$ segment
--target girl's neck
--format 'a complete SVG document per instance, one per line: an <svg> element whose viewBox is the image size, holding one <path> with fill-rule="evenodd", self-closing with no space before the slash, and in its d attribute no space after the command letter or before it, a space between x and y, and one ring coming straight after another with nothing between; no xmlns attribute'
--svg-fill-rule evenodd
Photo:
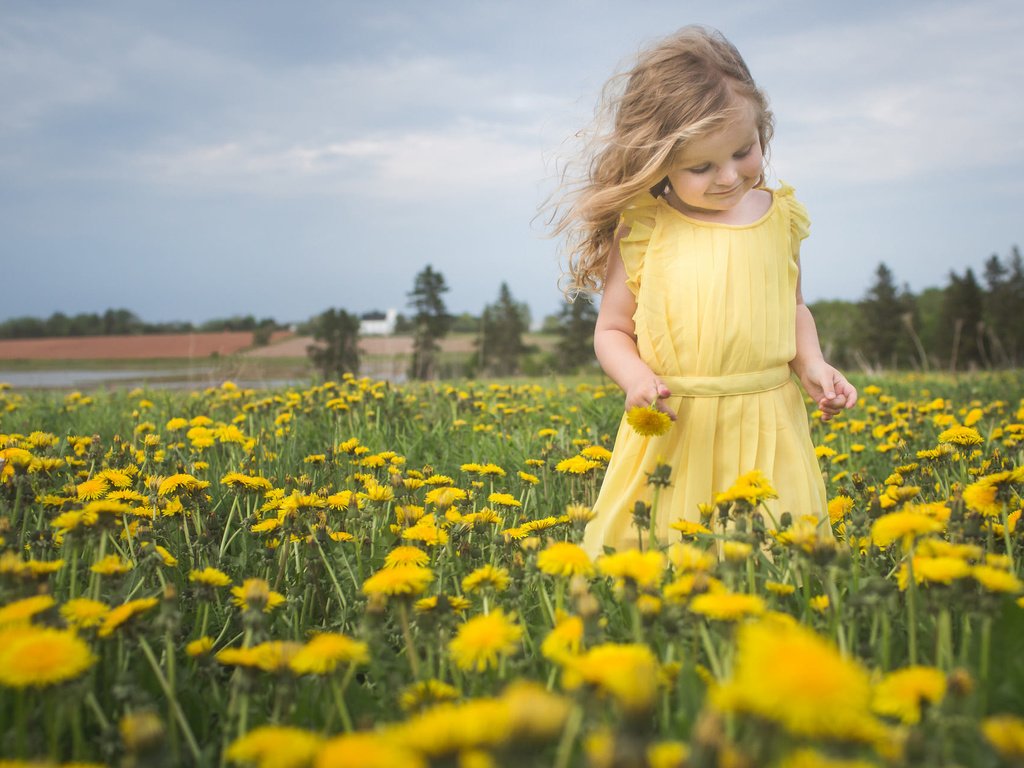
<svg viewBox="0 0 1024 768"><path fill-rule="evenodd" d="M661 196L669 206L685 216L702 221L735 225L744 225L753 223L765 215L771 207L773 196L766 189L759 187L750 190L734 207L723 210L710 210L692 207L683 202L675 193L671 186L667 186Z"/></svg>

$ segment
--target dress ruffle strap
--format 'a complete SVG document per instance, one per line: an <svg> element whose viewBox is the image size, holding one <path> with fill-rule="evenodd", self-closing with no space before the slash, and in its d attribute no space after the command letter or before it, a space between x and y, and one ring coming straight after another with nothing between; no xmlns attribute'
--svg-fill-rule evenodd
<svg viewBox="0 0 1024 768"><path fill-rule="evenodd" d="M644 192L631 199L620 217L620 226L628 228L628 234L619 240L619 249L625 268L627 277L626 284L634 296L638 295L644 259L655 224L657 201L650 193Z"/></svg>
<svg viewBox="0 0 1024 768"><path fill-rule="evenodd" d="M794 256L799 255L801 241L809 236L810 219L806 209L795 197L794 188L780 181L780 188L774 192L775 197L779 204L783 206L789 220L792 247Z"/></svg>

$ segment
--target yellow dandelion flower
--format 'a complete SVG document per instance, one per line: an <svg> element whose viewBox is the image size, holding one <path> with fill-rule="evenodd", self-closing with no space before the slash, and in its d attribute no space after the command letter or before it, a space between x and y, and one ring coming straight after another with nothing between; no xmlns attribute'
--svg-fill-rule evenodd
<svg viewBox="0 0 1024 768"><path fill-rule="evenodd" d="M971 446L980 444L984 442L983 438L977 430L972 427L964 426L954 426L940 433L937 440L941 443L950 443L962 446Z"/></svg>
<svg viewBox="0 0 1024 768"><path fill-rule="evenodd" d="M651 768L684 768L689 754L689 748L683 741L657 741L646 748L647 765Z"/></svg>
<svg viewBox="0 0 1024 768"><path fill-rule="evenodd" d="M107 637L135 617L149 611L158 604L159 600L154 597L131 600L112 608L104 617L98 632L100 637Z"/></svg>
<svg viewBox="0 0 1024 768"><path fill-rule="evenodd" d="M649 711L653 706L658 692L659 664L650 647L643 644L626 644L604 643L578 656L566 658L563 670L563 685L570 690L585 685L592 685L601 693L612 698L628 713L637 714Z"/></svg>
<svg viewBox="0 0 1024 768"><path fill-rule="evenodd" d="M339 633L323 633L315 636L289 660L289 666L296 674L316 674L323 675L331 673L341 664L362 664L369 660L368 644Z"/></svg>
<svg viewBox="0 0 1024 768"><path fill-rule="evenodd" d="M220 483L232 489L250 492L263 492L271 490L273 486L269 480L260 476L253 476L238 472L229 472L221 478Z"/></svg>
<svg viewBox="0 0 1024 768"><path fill-rule="evenodd" d="M828 501L828 513L830 522L834 525L842 521L849 513L852 510L854 502L852 498L844 495L839 495Z"/></svg>
<svg viewBox="0 0 1024 768"><path fill-rule="evenodd" d="M522 503L511 494L495 492L488 495L488 502L495 505L511 507L521 507Z"/></svg>
<svg viewBox="0 0 1024 768"><path fill-rule="evenodd" d="M765 582L765 589L771 593L780 596L787 596L793 594L796 588L795 585L777 582L769 580Z"/></svg>
<svg viewBox="0 0 1024 768"><path fill-rule="evenodd" d="M958 557L944 556L934 557L914 555L911 562L915 583L951 585L952 581L969 577L972 569L969 563ZM904 562L897 573L898 586L902 591L908 587L910 570Z"/></svg>
<svg viewBox="0 0 1024 768"><path fill-rule="evenodd" d="M268 614L275 608L286 601L285 596L270 589L270 585L266 580L259 578L250 578L244 580L241 586L232 587L231 591L233 603L244 611L261 611Z"/></svg>
<svg viewBox="0 0 1024 768"><path fill-rule="evenodd" d="M190 642L186 646L186 654L193 658L207 655L212 650L214 643L213 638L205 635L195 640Z"/></svg>
<svg viewBox="0 0 1024 768"><path fill-rule="evenodd" d="M439 508L446 508L455 505L456 503L467 499L469 495L467 491L463 489L449 486L442 486L434 488L427 492L424 498L424 503L428 505L433 505Z"/></svg>
<svg viewBox="0 0 1024 768"><path fill-rule="evenodd" d="M871 741L879 735L881 727L870 712L870 686L868 674L857 662L843 657L832 645L809 629L792 621L763 620L739 626L733 676L710 692L715 707L723 711L748 713L780 725L792 735L813 738Z"/></svg>
<svg viewBox="0 0 1024 768"><path fill-rule="evenodd" d="M729 489L714 496L714 505L722 505L741 501L754 506L764 500L777 498L777 493L772 487L767 477L759 470L754 470L740 476Z"/></svg>
<svg viewBox="0 0 1024 768"><path fill-rule="evenodd" d="M536 475L522 471L519 471L517 474L520 479L525 482L531 485L536 485L540 483L540 479Z"/></svg>
<svg viewBox="0 0 1024 768"><path fill-rule="evenodd" d="M355 732L332 738L320 747L314 763L315 768L427 768L427 761L416 752L396 743L391 735L373 732Z"/></svg>
<svg viewBox="0 0 1024 768"><path fill-rule="evenodd" d="M456 700L459 696L458 690L445 682L435 679L429 679L411 684L404 689L399 699L402 710L407 713L412 713L425 707L443 702Z"/></svg>
<svg viewBox="0 0 1024 768"><path fill-rule="evenodd" d="M695 537L702 534L710 534L713 532L701 523L685 520L679 520L668 525L671 529L679 531L685 537Z"/></svg>
<svg viewBox="0 0 1024 768"><path fill-rule="evenodd" d="M1021 592L1024 587L1024 583L1011 572L988 565L974 565L970 571L971 577L981 585L986 591L1014 594Z"/></svg>
<svg viewBox="0 0 1024 768"><path fill-rule="evenodd" d="M738 621L745 618L762 614L765 610L765 605L763 599L757 595L721 592L717 593L706 593L698 595L691 600L689 606L690 611L706 617L707 619L721 621Z"/></svg>
<svg viewBox="0 0 1024 768"><path fill-rule="evenodd" d="M611 460L612 453L608 449L598 445L591 445L580 451L580 455L592 460L600 461L606 463Z"/></svg>
<svg viewBox="0 0 1024 768"><path fill-rule="evenodd" d="M87 598L74 598L63 604L59 610L61 614L70 627L74 629L84 629L99 626L110 611L110 606L100 601Z"/></svg>
<svg viewBox="0 0 1024 768"><path fill-rule="evenodd" d="M267 641L250 647L238 648L226 648L216 654L216 660L221 664L259 669L266 672L281 672L289 669L289 663L302 648L302 644L289 641Z"/></svg>
<svg viewBox="0 0 1024 768"><path fill-rule="evenodd" d="M632 549L601 556L597 561L597 565L602 574L615 578L621 582L629 581L634 583L641 588L652 588L657 586L660 582L665 569L665 556L659 551L642 552L636 549Z"/></svg>
<svg viewBox="0 0 1024 768"><path fill-rule="evenodd" d="M472 618L459 627L455 636L449 643L449 651L453 659L460 669L481 672L491 668L497 668L500 657L515 654L519 649L524 629L514 621L514 617L508 616L500 609L495 609L491 613Z"/></svg>
<svg viewBox="0 0 1024 768"><path fill-rule="evenodd" d="M74 631L22 625L9 627L0 631L0 685L13 688L44 687L78 677L94 664L97 660L85 642L78 637Z"/></svg>
<svg viewBox="0 0 1024 768"><path fill-rule="evenodd" d="M486 588L492 589L496 592L503 592L509 587L510 575L508 569L487 564L476 569L462 579L461 585L464 592L469 593Z"/></svg>
<svg viewBox="0 0 1024 768"><path fill-rule="evenodd" d="M223 572L213 567L207 567L200 570L191 570L188 575L189 581L211 587L221 587L230 585L232 582L231 578Z"/></svg>
<svg viewBox="0 0 1024 768"><path fill-rule="evenodd" d="M289 726L263 725L250 731L230 744L225 753L225 757L232 762L253 764L260 768L304 768L310 766L324 742L323 737L316 733Z"/></svg>
<svg viewBox="0 0 1024 768"><path fill-rule="evenodd" d="M162 497L182 492L191 493L199 491L208 488L210 484L209 481L199 480L190 474L182 473L169 476L159 483L158 490L158 495Z"/></svg>
<svg viewBox="0 0 1024 768"><path fill-rule="evenodd" d="M582 475L599 468L603 466L600 462L592 460L580 455L577 455L558 462L555 467L556 472L564 474Z"/></svg>
<svg viewBox="0 0 1024 768"><path fill-rule="evenodd" d="M817 595L809 599L809 607L819 613L824 613L830 608L830 599L828 595L823 594L821 595Z"/></svg>
<svg viewBox="0 0 1024 768"><path fill-rule="evenodd" d="M78 499L83 501L99 499L106 493L109 487L109 483L105 478L97 476L84 481L77 486L77 495Z"/></svg>
<svg viewBox="0 0 1024 768"><path fill-rule="evenodd" d="M566 516L572 524L584 525L594 519L596 514L590 506L579 504L568 504L566 508Z"/></svg>
<svg viewBox="0 0 1024 768"><path fill-rule="evenodd" d="M559 664L564 664L567 658L578 655L581 651L584 635L584 626L583 619L578 616L564 614L559 616L554 627L545 638L541 645L541 652L544 657Z"/></svg>
<svg viewBox="0 0 1024 768"><path fill-rule="evenodd" d="M724 560L733 563L738 563L743 562L749 558L753 552L753 546L746 542L730 540L722 543L722 555Z"/></svg>
<svg viewBox="0 0 1024 768"><path fill-rule="evenodd" d="M908 725L914 725L920 721L922 707L925 703L937 705L945 695L947 683L946 674L941 670L933 667L914 666L889 672L873 687L871 708L876 714L896 718Z"/></svg>
<svg viewBox="0 0 1024 768"><path fill-rule="evenodd" d="M672 428L672 420L668 414L651 406L639 406L629 409L626 413L626 421L636 434L646 437L653 436L660 436L665 434Z"/></svg>
<svg viewBox="0 0 1024 768"><path fill-rule="evenodd" d="M895 541L900 540L904 548L908 548L914 539L921 536L942 531L944 527L943 524L927 516L911 512L901 511L886 514L875 520L871 528L871 538L873 543L880 548L885 548Z"/></svg>
<svg viewBox="0 0 1024 768"><path fill-rule="evenodd" d="M540 570L548 575L568 577L577 576L588 577L594 574L595 568L589 556L583 548L576 544L569 542L554 542L537 555L537 565Z"/></svg>
<svg viewBox="0 0 1024 768"><path fill-rule="evenodd" d="M390 568L408 565L423 566L429 565L430 555L418 547L407 545L400 545L389 551L385 558L384 565L385 568Z"/></svg>
<svg viewBox="0 0 1024 768"><path fill-rule="evenodd" d="M966 486L961 494L964 502L969 509L987 517L997 517L1002 513L1003 504L997 500L999 485L983 477L977 481Z"/></svg>
<svg viewBox="0 0 1024 768"><path fill-rule="evenodd" d="M12 602L0 607L0 626L12 624L24 624L29 622L32 617L49 609L56 603L51 595L37 595Z"/></svg>
<svg viewBox="0 0 1024 768"><path fill-rule="evenodd" d="M384 568L367 578L362 586L362 593L371 596L412 596L422 593L434 579L434 572L429 568L413 565L399 565L394 567Z"/></svg>
<svg viewBox="0 0 1024 768"><path fill-rule="evenodd" d="M112 554L104 557L91 566L90 570L95 573L108 576L113 575L123 575L134 568L134 564L129 561L123 559L118 555Z"/></svg>
<svg viewBox="0 0 1024 768"><path fill-rule="evenodd" d="M1024 756L1024 718L1008 714L1000 714L983 719L980 728L985 738L1000 756L1008 761L1020 761Z"/></svg>

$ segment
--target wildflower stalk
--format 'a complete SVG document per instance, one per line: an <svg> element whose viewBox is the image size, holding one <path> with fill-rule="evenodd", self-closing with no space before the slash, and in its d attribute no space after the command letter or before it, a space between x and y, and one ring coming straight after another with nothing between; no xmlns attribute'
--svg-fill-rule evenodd
<svg viewBox="0 0 1024 768"><path fill-rule="evenodd" d="M573 751L573 747L583 722L584 713L580 704L574 703L569 713L557 748L554 768L565 768L569 766Z"/></svg>
<svg viewBox="0 0 1024 768"><path fill-rule="evenodd" d="M318 552L338 596L343 611L347 609L347 601L339 582L318 538L314 535L314 540L317 546Z"/></svg>
<svg viewBox="0 0 1024 768"><path fill-rule="evenodd" d="M200 750L186 718L178 702L173 689L161 669L150 646L145 638L139 635L139 644L149 663L160 686L171 705L172 711L185 738L193 758L196 763L200 762Z"/></svg>
<svg viewBox="0 0 1024 768"><path fill-rule="evenodd" d="M409 660L410 669L415 680L420 681L418 652L417 652L411 630L408 614L408 608L407 601L403 600L399 600L399 617L406 649L406 654Z"/></svg>
<svg viewBox="0 0 1024 768"><path fill-rule="evenodd" d="M979 710L984 713L987 708L987 696L989 684L992 619L991 615L987 615L982 619L978 673L981 684L979 695Z"/></svg>
<svg viewBox="0 0 1024 768"><path fill-rule="evenodd" d="M1013 554L1013 545L1010 533L1010 527L1008 521L1007 504L1001 504L1001 510L1000 514L1001 518L1003 539L1006 555L1009 560L1009 566L1008 570L1014 574L1016 571L1015 562Z"/></svg>
<svg viewBox="0 0 1024 768"><path fill-rule="evenodd" d="M230 531L230 526L232 518L239 505L238 496L236 495L234 499L228 515L224 525L224 533L223 533L219 548L219 559L222 559L228 543L228 535Z"/></svg>
<svg viewBox="0 0 1024 768"><path fill-rule="evenodd" d="M913 565L913 557L914 549L911 545L906 557L906 561L908 576L906 607L907 620L908 659L910 665L917 665L917 659L916 588L916 583Z"/></svg>
<svg viewBox="0 0 1024 768"><path fill-rule="evenodd" d="M344 694L350 681L354 671L354 665L349 665L343 680L339 683L337 679L332 678L330 683L336 707L344 729L347 732L353 732L353 723L345 701Z"/></svg>
<svg viewBox="0 0 1024 768"><path fill-rule="evenodd" d="M938 667L948 672L952 667L953 656L952 647L952 621L949 607L941 607L937 622L935 662Z"/></svg>
<svg viewBox="0 0 1024 768"><path fill-rule="evenodd" d="M702 645L708 657L709 663L715 678L720 680L723 676L723 672L720 660L716 651L712 640L709 634L706 621L702 620L698 624L698 628L700 635Z"/></svg>

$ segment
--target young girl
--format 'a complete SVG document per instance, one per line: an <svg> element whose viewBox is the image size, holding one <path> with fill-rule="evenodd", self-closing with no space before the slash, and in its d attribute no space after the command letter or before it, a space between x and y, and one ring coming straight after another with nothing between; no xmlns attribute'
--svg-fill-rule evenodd
<svg viewBox="0 0 1024 768"><path fill-rule="evenodd" d="M639 535L632 516L636 500L651 501L648 476L660 461L671 466L671 485L661 491L655 514L659 541L668 542L671 522L700 519L699 509L748 471L761 470L778 493L769 510L826 518L826 493L810 437L807 412L793 373L827 419L856 403L856 388L823 359L813 319L801 296L799 250L810 220L789 186L764 187L765 160L773 127L771 111L738 52L719 32L688 26L641 54L620 95L608 96L612 127L590 159L585 178L554 228L568 237L570 291L603 291L593 343L601 367L624 391L626 409L654 404L675 422L661 437L641 437L623 419L584 544L593 556L608 546L620 549L638 545Z"/></svg>

